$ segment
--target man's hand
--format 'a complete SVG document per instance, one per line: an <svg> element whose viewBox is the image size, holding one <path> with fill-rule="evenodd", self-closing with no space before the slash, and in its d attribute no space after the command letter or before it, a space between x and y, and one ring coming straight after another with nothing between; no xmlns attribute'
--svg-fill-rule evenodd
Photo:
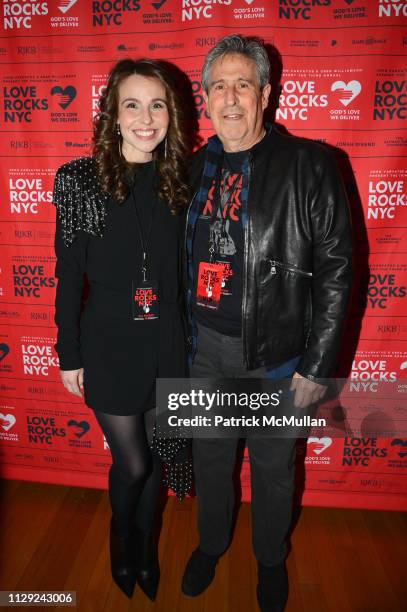
<svg viewBox="0 0 407 612"><path fill-rule="evenodd" d="M291 383L290 390L295 390L294 405L297 408L304 408L319 401L322 398L326 391L326 386L314 382L300 375L299 373L295 372Z"/></svg>
<svg viewBox="0 0 407 612"><path fill-rule="evenodd" d="M85 369L81 368L76 370L68 370L64 371L60 370L60 374L62 382L64 386L69 392L82 398L83 390L84 370Z"/></svg>

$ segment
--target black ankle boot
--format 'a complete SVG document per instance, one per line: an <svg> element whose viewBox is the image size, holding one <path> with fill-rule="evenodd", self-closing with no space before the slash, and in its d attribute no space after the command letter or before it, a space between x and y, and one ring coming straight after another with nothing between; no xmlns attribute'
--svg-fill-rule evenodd
<svg viewBox="0 0 407 612"><path fill-rule="evenodd" d="M258 574L257 597L258 602L261 612L284 612L288 598L288 576L285 561L277 565L269 567L258 563Z"/></svg>
<svg viewBox="0 0 407 612"><path fill-rule="evenodd" d="M112 577L121 590L125 593L127 597L131 598L136 584L137 569L136 560L136 544L134 541L134 531L127 537L120 537L114 531L111 520L110 529L110 556Z"/></svg>
<svg viewBox="0 0 407 612"><path fill-rule="evenodd" d="M190 597L196 597L206 590L213 580L215 575L216 567L219 557L218 555L209 555L205 553L198 547L191 555L184 572L181 589L184 594Z"/></svg>
<svg viewBox="0 0 407 612"><path fill-rule="evenodd" d="M140 530L138 532L137 555L138 565L137 576L137 581L140 587L149 599L154 601L157 593L160 576L160 570L158 560L158 556L153 532L147 533Z"/></svg>

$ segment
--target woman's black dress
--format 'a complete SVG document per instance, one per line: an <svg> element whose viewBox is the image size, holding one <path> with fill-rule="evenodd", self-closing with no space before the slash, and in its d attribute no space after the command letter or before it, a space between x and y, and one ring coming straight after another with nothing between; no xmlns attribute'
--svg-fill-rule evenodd
<svg viewBox="0 0 407 612"><path fill-rule="evenodd" d="M183 317L181 302L180 276L183 216L170 214L169 207L154 195L155 170L153 161L140 165L133 187L134 198L130 197L121 205L111 198L106 203L105 229L102 237L96 237L80 230L71 246L66 246L63 240L61 222L57 222L56 243L58 286L56 300L56 321L58 328L57 350L62 370L84 368L84 394L86 404L94 410L117 415L129 415L142 413L154 406L156 377L184 377L186 372ZM132 313L132 281L138 286L141 276L142 250L135 208L136 205L145 240L153 218L147 253L148 278L157 282L159 290L159 318L155 320L134 320ZM83 312L80 314L84 274L88 278L89 292Z"/></svg>

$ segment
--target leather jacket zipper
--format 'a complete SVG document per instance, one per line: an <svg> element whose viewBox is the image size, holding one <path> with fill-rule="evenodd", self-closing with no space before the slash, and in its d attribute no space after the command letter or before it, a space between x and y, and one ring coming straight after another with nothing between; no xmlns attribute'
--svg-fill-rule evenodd
<svg viewBox="0 0 407 612"><path fill-rule="evenodd" d="M198 192L196 190L188 206L186 214L186 219L184 237L184 244L185 254L188 262L187 243L188 223L188 219L191 208L196 196Z"/></svg>
<svg viewBox="0 0 407 612"><path fill-rule="evenodd" d="M184 235L184 253L186 266L184 272L186 276L185 281L186 285L187 297L186 301L187 307L188 326L187 339L187 344L190 350L192 349L192 336L188 332L190 331L189 324L191 321L191 312L190 295L189 295L192 291L192 289L188 287L189 281L189 257L187 249L187 244L188 222L189 214L193 203L197 195L198 191L195 192L189 204L186 214L185 228Z"/></svg>
<svg viewBox="0 0 407 612"><path fill-rule="evenodd" d="M309 277L313 276L312 272L309 272L301 269L295 266L285 264L276 260L269 259L267 260L270 264L270 273L273 275L277 273L277 267L279 267L283 269Z"/></svg>
<svg viewBox="0 0 407 612"><path fill-rule="evenodd" d="M248 183L248 194L246 204L246 211L247 221L244 230L244 266L243 285L242 308L242 334L243 356L244 363L247 368L248 365L248 347L246 325L247 299L248 254L249 248L249 225L250 219L249 210L250 194L251 178L253 174L253 157L251 151L249 154Z"/></svg>

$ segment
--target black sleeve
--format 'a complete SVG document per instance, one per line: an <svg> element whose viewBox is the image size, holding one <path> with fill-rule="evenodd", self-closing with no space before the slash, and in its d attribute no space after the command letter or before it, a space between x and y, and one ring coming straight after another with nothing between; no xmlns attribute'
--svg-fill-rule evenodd
<svg viewBox="0 0 407 612"><path fill-rule="evenodd" d="M312 326L308 344L297 368L298 373L312 380L330 376L336 364L341 342L344 321L346 317L352 281L352 249L350 216L346 193L335 161L331 155L326 155L321 164L321 171L315 191L311 198L311 215L313 235L313 274L312 307Z"/></svg>
<svg viewBox="0 0 407 612"><path fill-rule="evenodd" d="M54 198L57 210L55 241L56 264L55 275L58 281L56 290L55 311L55 320L58 330L55 348L58 354L61 370L72 370L82 368L82 363L80 353L80 328L79 323L86 262L86 251L88 239L88 235L79 231L74 241L70 246L66 246L63 235L63 222L59 198Z"/></svg>

